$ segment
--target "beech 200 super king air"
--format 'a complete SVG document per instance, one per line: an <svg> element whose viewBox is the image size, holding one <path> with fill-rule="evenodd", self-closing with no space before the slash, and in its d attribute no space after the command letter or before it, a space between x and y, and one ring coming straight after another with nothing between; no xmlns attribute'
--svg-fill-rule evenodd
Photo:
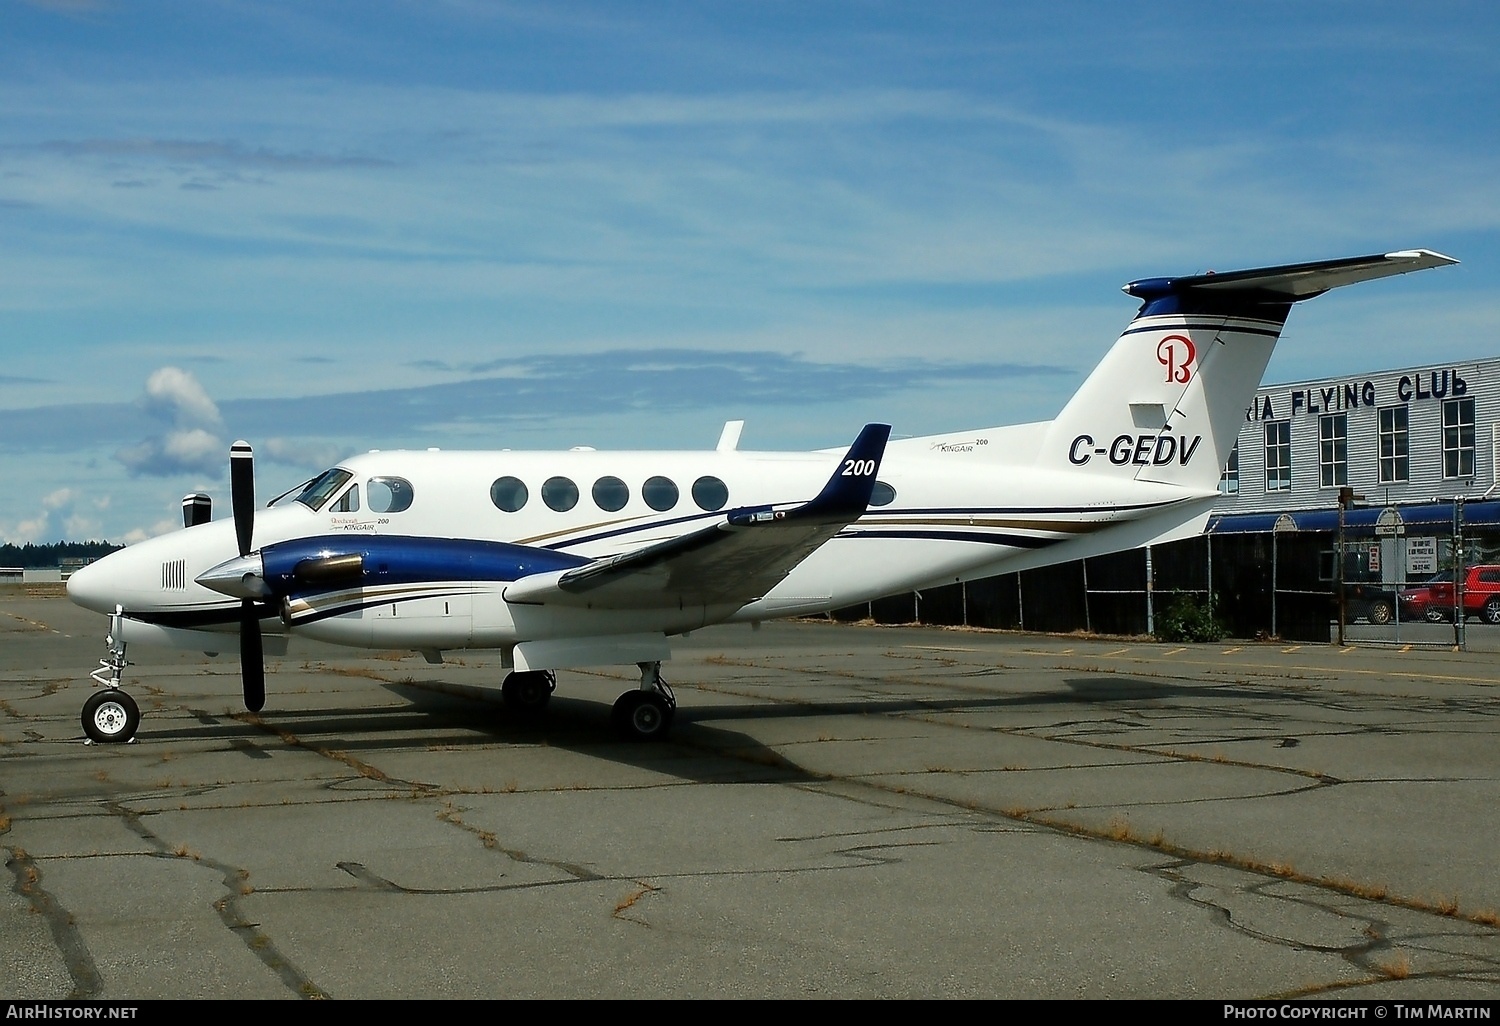
<svg viewBox="0 0 1500 1026"><path fill-rule="evenodd" d="M349 459L265 509L256 509L251 448L237 441L230 452L232 520L209 522L206 497L184 500L185 529L130 546L74 573L67 585L73 601L109 616L108 650L81 718L89 740L128 742L140 724L137 706L121 685L127 643L160 643L217 653L237 633L246 707L256 712L264 703L264 657L298 636L355 647L415 650L437 664L448 649L497 649L507 674L501 694L511 708L537 711L549 701L557 669L634 663L642 676L615 704L615 724L626 736L645 740L666 735L676 702L660 671L671 637L715 623L748 622L827 611L884 596L1189 537L1202 531L1242 421L1293 303L1344 285L1457 262L1435 252L1418 250L1224 273L1138 280L1123 289L1142 304L1126 330L1054 421L888 441L888 426L868 424L847 451L741 452L734 421L710 452L377 451Z"/></svg>

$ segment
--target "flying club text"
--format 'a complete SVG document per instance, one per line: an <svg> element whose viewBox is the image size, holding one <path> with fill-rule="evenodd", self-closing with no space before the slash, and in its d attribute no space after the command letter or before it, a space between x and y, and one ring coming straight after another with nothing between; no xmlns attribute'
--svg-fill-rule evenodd
<svg viewBox="0 0 1500 1026"><path fill-rule="evenodd" d="M1365 380L1308 389L1293 389L1280 396L1260 395L1246 412L1246 421L1287 419L1306 414L1318 414L1393 403L1390 397L1380 398L1375 381ZM1460 397L1468 392L1468 383L1455 368L1402 375L1396 382L1394 402L1402 403Z"/></svg>

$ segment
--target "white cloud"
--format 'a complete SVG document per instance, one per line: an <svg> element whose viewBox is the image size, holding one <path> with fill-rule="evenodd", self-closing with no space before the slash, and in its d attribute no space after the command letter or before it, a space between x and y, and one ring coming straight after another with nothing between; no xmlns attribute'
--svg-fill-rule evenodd
<svg viewBox="0 0 1500 1026"><path fill-rule="evenodd" d="M165 366L152 373L146 383L145 405L150 413L179 426L193 425L211 427L221 425L221 417L217 406L192 374L177 367Z"/></svg>
<svg viewBox="0 0 1500 1026"><path fill-rule="evenodd" d="M142 405L154 417L172 425L168 431L115 451L114 457L134 476L172 476L188 474L220 474L227 461L227 446L220 436L209 429L223 427L218 407L192 373L168 365L153 372L147 380Z"/></svg>
<svg viewBox="0 0 1500 1026"><path fill-rule="evenodd" d="M62 488L49 493L43 500L43 508L49 511L55 511L71 505L78 496L78 492L71 488Z"/></svg>
<svg viewBox="0 0 1500 1026"><path fill-rule="evenodd" d="M82 540L100 537L101 523L93 514L106 508L109 503L107 496L87 502L87 495L76 488L64 487L53 490L42 498L40 513L19 521L11 528L0 523L0 539L16 544L53 542L60 540Z"/></svg>

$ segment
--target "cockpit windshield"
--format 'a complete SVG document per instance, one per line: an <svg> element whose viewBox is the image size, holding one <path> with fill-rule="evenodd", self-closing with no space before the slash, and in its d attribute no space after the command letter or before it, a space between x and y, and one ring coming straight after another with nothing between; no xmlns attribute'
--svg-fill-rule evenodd
<svg viewBox="0 0 1500 1026"><path fill-rule="evenodd" d="M276 506L280 503L301 494L304 489L313 482L311 478L295 485L266 503L267 508Z"/></svg>
<svg viewBox="0 0 1500 1026"><path fill-rule="evenodd" d="M315 511L319 511L328 501L330 497L352 478L352 474L344 469L334 468L326 471L310 482L295 499Z"/></svg>

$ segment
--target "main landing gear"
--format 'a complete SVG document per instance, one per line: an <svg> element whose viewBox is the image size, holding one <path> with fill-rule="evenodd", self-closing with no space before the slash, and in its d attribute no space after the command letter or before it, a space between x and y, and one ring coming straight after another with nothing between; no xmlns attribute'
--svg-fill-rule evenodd
<svg viewBox="0 0 1500 1026"><path fill-rule="evenodd" d="M501 687L502 697L506 705L515 712L529 715L541 712L548 704L556 685L555 673L551 671L516 671L507 675Z"/></svg>
<svg viewBox="0 0 1500 1026"><path fill-rule="evenodd" d="M131 696L120 688L124 668L129 664L125 658L125 644L122 634L122 610L118 607L110 619L110 629L106 639L108 654L90 676L103 688L91 695L82 708L81 724L89 743L127 743L132 741L140 723L140 711Z"/></svg>
<svg viewBox="0 0 1500 1026"><path fill-rule="evenodd" d="M675 696L660 674L660 662L638 662L642 674L639 688L623 693L613 706L612 719L615 729L630 741L657 741L665 738L674 719L676 706Z"/></svg>

